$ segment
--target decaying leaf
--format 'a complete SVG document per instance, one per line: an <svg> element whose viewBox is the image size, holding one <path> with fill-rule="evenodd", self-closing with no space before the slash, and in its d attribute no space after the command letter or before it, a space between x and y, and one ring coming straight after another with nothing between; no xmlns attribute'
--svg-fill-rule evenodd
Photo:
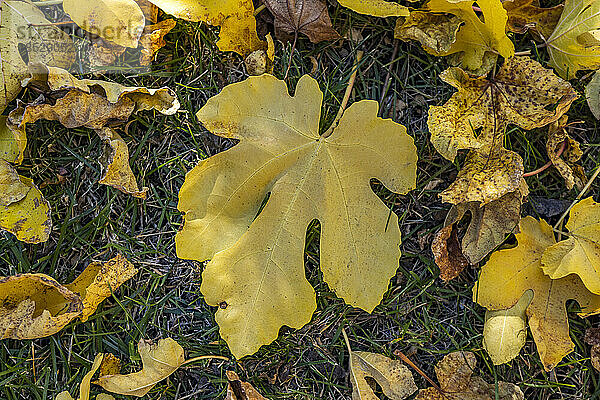
<svg viewBox="0 0 600 400"><path fill-rule="evenodd" d="M127 47L121 46L105 40L99 37L94 39L88 49L88 59L91 68L94 68L100 70L104 67L114 64L117 59L127 50Z"/></svg>
<svg viewBox="0 0 600 400"><path fill-rule="evenodd" d="M542 268L545 274L554 279L562 278L573 274L578 276L590 292L600 295L600 203L596 203L591 196L579 202L570 210L569 219L565 227L569 230L568 239L559 242L546 249L542 257Z"/></svg>
<svg viewBox="0 0 600 400"><path fill-rule="evenodd" d="M142 47L140 59L140 65L150 65L154 58L155 53L160 49L166 45L164 38L176 25L176 21L171 19L167 19L155 24L151 25L145 27L142 35L140 38L139 42Z"/></svg>
<svg viewBox="0 0 600 400"><path fill-rule="evenodd" d="M480 278L473 288L474 301L492 311L503 310L514 306L526 291L532 290L534 294L533 300L527 308L528 323L544 368L550 370L566 355L575 348L569 337L569 327L565 303L572 299L578 302L582 311L581 315L586 316L600 312L600 296L593 294L587 289L578 276L572 274L560 279L552 279L546 275L542 269L542 255L546 249L555 243L552 228L544 221L539 221L531 217L521 219L520 232L516 236L518 244L515 248L495 252L482 269Z"/></svg>
<svg viewBox="0 0 600 400"><path fill-rule="evenodd" d="M341 36L334 30L329 16L326 2L323 0L265 0L264 3L274 16L274 20L276 32L281 31L288 33L303 33L308 36L312 43L317 43L322 41L338 39Z"/></svg>
<svg viewBox="0 0 600 400"><path fill-rule="evenodd" d="M274 60L275 50L273 38L270 33L266 35L267 46L267 50L257 50L249 54L244 60L247 73L255 76L267 73L272 74L274 66Z"/></svg>
<svg viewBox="0 0 600 400"><path fill-rule="evenodd" d="M546 42L550 58L550 66L555 69L556 73L565 79L572 79L579 70L598 69L600 65L600 2L593 0L566 0L561 17L555 29Z"/></svg>
<svg viewBox="0 0 600 400"><path fill-rule="evenodd" d="M154 24L158 23L158 18L159 8L148 0L135 0L138 5L142 11L147 22L147 23Z"/></svg>
<svg viewBox="0 0 600 400"><path fill-rule="evenodd" d="M92 314L103 300L108 297L123 283L134 275L136 270L123 256L119 255L107 262L90 264L73 283L63 286L54 279L44 274L24 274L0 278L0 338L27 339L33 339L49 336L59 331L78 316L84 321Z"/></svg>
<svg viewBox="0 0 600 400"><path fill-rule="evenodd" d="M379 400L366 378L373 379L380 385L384 395L391 400L402 400L407 398L418 389L415 383L411 372L400 360L393 360L380 354L365 352L360 352L350 351L350 379L353 387L352 396L352 400Z"/></svg>
<svg viewBox="0 0 600 400"><path fill-rule="evenodd" d="M358 13L379 17L408 16L410 10L406 7L401 5L394 1L376 0L337 0L341 5L350 9Z"/></svg>
<svg viewBox="0 0 600 400"><path fill-rule="evenodd" d="M145 24L145 17L139 5L133 0L99 0L93 1L63 0L63 9L77 25L86 31L99 36L106 40L121 46L133 48L137 48L139 39L143 31Z"/></svg>
<svg viewBox="0 0 600 400"><path fill-rule="evenodd" d="M469 264L463 253L457 232L456 224L454 222L442 228L436 235L431 246L435 261L440 269L440 278L447 282L457 277Z"/></svg>
<svg viewBox="0 0 600 400"><path fill-rule="evenodd" d="M100 368L99 376L115 375L120 373L121 369L121 363L120 359L111 353L105 353L101 363Z"/></svg>
<svg viewBox="0 0 600 400"><path fill-rule="evenodd" d="M268 400L259 393L250 383L241 381L238 375L233 371L226 371L226 375L229 382L228 385L225 400Z"/></svg>
<svg viewBox="0 0 600 400"><path fill-rule="evenodd" d="M308 323L316 307L314 290L305 277L303 255L307 227L315 218L321 222L321 266L324 282L349 304L370 311L378 304L398 266L400 235L397 218L372 191L369 182L375 177L394 193L405 193L415 186L417 156L413 140L402 125L377 117L377 101L361 101L350 105L330 137L319 136L320 111L323 95L316 81L306 75L299 80L294 98L290 96L285 83L270 75L262 75L228 86L218 95L210 99L196 116L210 132L223 137L239 139L240 143L229 150L203 161L188 174L179 195L179 209L185 213L185 226L176 236L177 253L180 258L199 260L213 259L204 269L201 290L210 305L220 305L216 315L221 334L237 358L256 352L261 345L273 342L283 324L297 329ZM261 206L269 192L270 196L261 211Z"/></svg>
<svg viewBox="0 0 600 400"><path fill-rule="evenodd" d="M90 396L90 390L91 380L96 371L100 368L100 366L103 361L104 354L100 353L96 355L90 371L84 376L80 385L79 391L79 395L77 400L89 400ZM62 391L64 392L59 393L55 399L56 400L74 400L72 396L66 391ZM115 399L111 397L104 397L104 400ZM99 394L96 400L102 399Z"/></svg>
<svg viewBox="0 0 600 400"><path fill-rule="evenodd" d="M587 179L583 167L577 163L581 158L583 153L578 142L569 136L565 128L567 123L568 117L564 114L559 120L549 125L548 138L546 145L547 153L551 162L563 178L568 189L575 187L579 190L582 190Z"/></svg>
<svg viewBox="0 0 600 400"><path fill-rule="evenodd" d="M474 0L431 0L425 5L426 10L436 13L448 13L456 16L464 22L456 35L456 39L447 51L433 53L439 56L443 56L460 53L460 63L463 69L473 71L481 71L485 58L493 55L493 61L498 54L507 59L514 55L514 46L505 31L508 18L500 0L480 0L476 2L482 11L482 19L473 10ZM433 48L427 47L428 51L432 52Z"/></svg>
<svg viewBox="0 0 600 400"><path fill-rule="evenodd" d="M450 14L438 14L421 11L412 11L410 16L404 19L398 19L394 33L395 38L406 41L411 40L419 41L425 50L432 54L444 54L448 53L455 42L458 31L462 24L462 20L457 16Z"/></svg>
<svg viewBox="0 0 600 400"><path fill-rule="evenodd" d="M598 371L600 371L600 328L596 327L597 328L590 328L586 329L585 336L584 340L586 344L592 346L591 349L590 355L592 366Z"/></svg>
<svg viewBox="0 0 600 400"><path fill-rule="evenodd" d="M104 167L104 172L98 183L105 184L138 198L145 199L148 188L139 189L134 175L129 164L129 151L126 143L114 129L105 127L96 131L101 138L105 141L105 153L101 162Z"/></svg>
<svg viewBox="0 0 600 400"><path fill-rule="evenodd" d="M510 361L516 357L526 342L526 310L533 298L533 291L527 290L515 305L507 310L491 311L486 311L483 335L483 345L495 366L506 363Z"/></svg>
<svg viewBox="0 0 600 400"><path fill-rule="evenodd" d="M31 190L31 187L21 182L21 180L17 172L9 163L2 159L0 159L0 206L6 206L19 201L26 197L27 193Z"/></svg>
<svg viewBox="0 0 600 400"><path fill-rule="evenodd" d="M0 160L4 160L10 163L19 164L22 162L27 142L26 133L16 129L12 129L7 123L7 116L0 116Z"/></svg>
<svg viewBox="0 0 600 400"><path fill-rule="evenodd" d="M585 92L587 102L591 111L596 118L596 119L600 119L600 71L596 71L596 72L588 84L586 85Z"/></svg>
<svg viewBox="0 0 600 400"><path fill-rule="evenodd" d="M541 36L542 39L549 38L558 23L564 7L562 4L549 8L541 8L539 0L504 0L503 6L507 12L508 18L507 28L511 31L516 33L523 34L529 31L533 31Z"/></svg>
<svg viewBox="0 0 600 400"><path fill-rule="evenodd" d="M256 21L254 15L254 6L252 0L148 0L166 13L185 20L197 22L203 21L211 25L221 27L217 46L222 51L233 51L243 56L247 55L253 51L266 48L265 43L259 39L256 30Z"/></svg>
<svg viewBox="0 0 600 400"><path fill-rule="evenodd" d="M143 367L141 371L125 375L115 375L101 376L94 383L100 385L106 390L113 393L142 397L150 391L157 383L166 378L176 371L185 361L183 348L174 340L170 338L160 339L155 345L150 341L141 340L138 344L138 351L141 358Z"/></svg>
<svg viewBox="0 0 600 400"><path fill-rule="evenodd" d="M415 400L491 400L495 399L504 400L524 400L524 395L518 386L510 383L500 381L495 384L488 384L479 376L473 374L476 367L476 360L475 355L471 352L455 352L447 355L436 365L435 369L438 380L443 393L441 393L435 388L428 388L420 391Z"/></svg>

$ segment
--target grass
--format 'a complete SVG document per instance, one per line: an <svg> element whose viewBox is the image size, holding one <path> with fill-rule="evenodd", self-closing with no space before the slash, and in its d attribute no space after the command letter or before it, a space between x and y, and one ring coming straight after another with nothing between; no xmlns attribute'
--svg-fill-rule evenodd
<svg viewBox="0 0 600 400"><path fill-rule="evenodd" d="M225 343L220 340L212 306L207 306L200 291L201 265L176 258L173 237L183 222L177 208L177 194L186 174L197 162L235 144L209 134L195 118L195 112L226 85L246 78L241 57L216 50L217 29L181 21L167 38L168 44L160 53L152 74L127 77L107 76L131 85L168 86L177 91L183 110L171 118L145 112L135 115L126 133L120 130L130 149L131 165L141 185L150 188L148 201L143 202L96 183L102 174L98 162L102 142L88 129L67 130L57 123L39 122L29 129L28 153L19 171L39 182L55 182L58 169L67 170L66 183L47 185L42 191L51 204L54 226L50 241L41 245L26 245L0 232L0 275L33 272L46 273L68 283L92 260L105 260L119 252L127 256L141 271L107 300L86 323L75 322L53 337L31 341L0 340L0 399L50 399L63 389L74 393L97 352L112 352L124 361L124 371L139 370L141 363L135 347L138 340L172 337L184 347L188 358L204 355L231 356ZM147 397L151 399L224 399L227 368L236 371L270 399L351 399L347 354L340 329L346 329L353 349L380 353L393 357L394 349L404 352L429 376L435 379L434 366L445 354L459 349L476 352L481 373L489 382L506 381L521 385L527 399L592 399L600 397L600 384L589 359L589 348L582 340L585 329L598 324L598 316L584 320L576 316L577 303L569 302L571 335L576 347L551 374L544 372L531 336L518 358L506 365L493 366L481 345L484 310L471 301L471 290L479 269L470 267L454 282L442 284L429 247L433 236L442 223L449 205L440 203L438 195L453 180L463 159L450 163L437 154L430 143L426 124L428 105L442 105L454 91L437 77L448 65L446 60L428 55L416 44L393 41L394 20L363 17L335 5L329 10L338 31L360 30L364 40L312 44L300 34L295 51L290 57L291 44L276 43L275 75L282 78L291 60L288 84L293 88L301 75L312 72L325 94L322 125L325 129L336 115L358 49L365 51L351 101L374 99L380 101L381 114L407 126L419 149L418 188L404 196L393 195L374 182L373 188L400 217L403 240L400 267L380 305L370 314L348 306L326 287L319 269L318 224L308 229L306 247L306 276L317 291L318 308L310 323L300 330L282 329L278 341L239 361L205 360L183 368L156 386ZM569 112L571 119L586 121L571 133L582 145L587 176L599 165L598 122L591 116L583 98L578 99ZM528 133L515 128L507 138L507 146L522 155L528 172L546 163L544 129ZM578 192L566 190L558 173L551 168L527 180L533 197L572 201ZM259 30L271 29L267 10L259 15ZM574 85L581 93L586 80L573 80ZM429 386L420 376L415 377L420 388ZM535 215L535 210L528 204L523 212ZM528 48L528 40L523 39L519 49ZM36 94L24 93L25 98L33 100ZM595 183L590 193L597 194L599 186ZM546 55L542 51L539 61L546 63ZM319 67L313 72L313 57Z"/></svg>

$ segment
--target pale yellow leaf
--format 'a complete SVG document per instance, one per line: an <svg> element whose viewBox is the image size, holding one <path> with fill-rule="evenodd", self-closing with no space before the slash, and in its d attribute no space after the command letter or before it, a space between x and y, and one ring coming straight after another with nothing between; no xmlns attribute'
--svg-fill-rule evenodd
<svg viewBox="0 0 600 400"><path fill-rule="evenodd" d="M341 5L361 14L365 14L380 17L407 16L409 15L409 9L405 6L401 5L394 1L376 0L338 0Z"/></svg>
<svg viewBox="0 0 600 400"><path fill-rule="evenodd" d="M352 351L350 355L350 379L353 387L352 396L352 400L379 400L366 378L373 379L380 385L384 395L391 400L402 400L407 398L418 389L415 383L411 372L400 360L393 360L380 354L365 352Z"/></svg>
<svg viewBox="0 0 600 400"><path fill-rule="evenodd" d="M100 366L102 362L104 354L100 353L96 355L90 371L84 376L80 385L79 394L78 400L89 400L90 396L90 390L91 380L93 376ZM55 400L74 400L72 396L66 391L62 391L64 392L59 393ZM96 400L102 399L101 395L96 396ZM111 398L104 397L104 400L108 400Z"/></svg>

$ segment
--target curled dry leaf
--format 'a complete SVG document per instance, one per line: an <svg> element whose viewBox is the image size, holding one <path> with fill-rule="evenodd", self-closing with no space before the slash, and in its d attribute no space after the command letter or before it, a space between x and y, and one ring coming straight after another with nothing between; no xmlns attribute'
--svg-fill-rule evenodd
<svg viewBox="0 0 600 400"><path fill-rule="evenodd" d="M256 50L266 48L265 43L259 39L256 30L256 20L254 16L254 6L252 0L148 0L166 13L185 20L197 22L201 21L211 25L221 27L217 44L218 48L222 51L233 51L245 56Z"/></svg>
<svg viewBox="0 0 600 400"><path fill-rule="evenodd" d="M97 308L102 301L109 296L123 283L132 277L138 271L120 254L106 263L91 263L72 284L62 285L52 278L43 274L24 274L0 278L0 338L27 339L33 339L49 336L59 331L78 316L85 321Z"/></svg>
<svg viewBox="0 0 600 400"><path fill-rule="evenodd" d="M543 272L553 279L559 279L573 274L578 276L588 290L595 294L600 294L600 204L595 202L592 197L579 201L570 211L567 226L569 238L552 245L545 250L541 259Z"/></svg>
<svg viewBox="0 0 600 400"><path fill-rule="evenodd" d="M104 354L100 353L96 355L90 371L84 376L80 385L79 391L79 395L77 400L89 400L90 396L90 390L91 380L96 371L100 368L100 366L103 361ZM64 392L59 393L55 399L56 400L74 400L72 396L66 391L62 391ZM96 396L96 400L114 400L113 396L107 395L101 397L101 395Z"/></svg>
<svg viewBox="0 0 600 400"><path fill-rule="evenodd" d="M121 369L121 363L120 359L111 353L105 353L100 366L100 370L99 375L100 377L110 375L115 375L120 373Z"/></svg>
<svg viewBox="0 0 600 400"><path fill-rule="evenodd" d="M435 261L440 270L440 278L447 282L457 277L469 264L463 253L457 232L456 224L453 222L440 230L435 236L431 246Z"/></svg>
<svg viewBox="0 0 600 400"><path fill-rule="evenodd" d="M135 0L138 5L142 11L147 23L154 24L158 23L158 18L159 8L148 0Z"/></svg>
<svg viewBox="0 0 600 400"><path fill-rule="evenodd" d="M141 340L138 344L138 351L141 358L143 367L141 371L125 375L115 375L101 376L94 383L100 385L106 390L113 393L142 397L150 391L157 383L166 378L176 371L185 361L183 348L174 340L169 338L159 340L155 345L150 341Z"/></svg>
<svg viewBox="0 0 600 400"><path fill-rule="evenodd" d="M523 34L528 31L532 31L540 35L543 40L549 38L558 23L565 5L559 5L549 8L541 8L539 0L505 0L502 4L507 12L508 18L507 29L516 33Z"/></svg>
<svg viewBox="0 0 600 400"><path fill-rule="evenodd" d="M271 74L273 72L275 51L273 38L270 33L266 35L267 46L267 50L257 50L249 54L244 61L248 75L258 76L267 73Z"/></svg>
<svg viewBox="0 0 600 400"><path fill-rule="evenodd" d="M526 291L532 290L534 294L533 300L527 308L528 323L544 368L550 370L566 355L573 351L574 345L570 339L567 313L565 303L572 299L578 302L582 311L582 317L600 312L600 296L593 294L587 289L578 276L572 274L560 279L552 279L543 273L542 264L542 255L546 249L555 243L552 228L544 221L539 221L531 217L521 219L520 232L516 236L518 244L515 248L495 252L482 269L480 278L473 288L474 301L492 311L504 310L515 305Z"/></svg>
<svg viewBox="0 0 600 400"><path fill-rule="evenodd" d="M598 371L600 371L600 328L590 328L586 329L584 341L589 345L592 346L591 349L590 355L592 366Z"/></svg>
<svg viewBox="0 0 600 400"><path fill-rule="evenodd" d="M91 68L95 68L99 70L106 66L112 65L127 49L127 47L121 46L98 37L93 39L88 49L88 59Z"/></svg>
<svg viewBox="0 0 600 400"><path fill-rule="evenodd" d="M365 352L358 352L350 351L350 377L353 389L352 394L352 400L379 400L366 378L374 379L380 386L385 396L392 400L402 400L407 398L418 389L415 383L412 375L409 369L398 360L393 360L380 354Z"/></svg>
<svg viewBox="0 0 600 400"><path fill-rule="evenodd" d="M506 363L515 358L525 344L527 335L526 328L526 310L533 298L533 291L527 290L515 305L507 310L491 311L486 311L483 335L483 345L495 366Z"/></svg>
<svg viewBox="0 0 600 400"><path fill-rule="evenodd" d="M167 19L145 27L139 42L142 47L140 58L140 65L150 65L154 58L155 53L160 49L166 45L164 38L176 25L176 21L171 19Z"/></svg>
<svg viewBox="0 0 600 400"><path fill-rule="evenodd" d="M380 17L392 17L409 16L409 9L406 7L401 5L394 1L376 0L337 0L341 5L358 13Z"/></svg>
<svg viewBox="0 0 600 400"><path fill-rule="evenodd" d="M276 339L283 324L297 329L309 322L316 307L315 292L305 277L303 255L307 228L315 218L321 222L321 266L324 280L345 302L370 312L379 302L398 266L400 237L398 219L373 192L368 182L377 177L390 191L403 194L415 187L417 154L413 141L402 125L377 117L378 102L362 101L351 104L329 137L319 136L319 122L323 95L316 81L306 75L299 80L294 98L290 96L285 83L270 75L261 75L226 87L199 111L198 118L209 131L222 137L240 139L239 143L231 149L203 161L188 174L179 195L179 210L185 212L185 226L176 236L177 253L180 258L199 260L212 259L204 271L201 290L210 305L221 305L215 316L222 335L237 358L256 352L260 346ZM267 205L261 207L268 193Z"/></svg>
<svg viewBox="0 0 600 400"><path fill-rule="evenodd" d="M572 79L579 70L596 69L600 68L600 37L598 33L600 29L600 2L593 0L566 0L561 17L553 32L546 42L550 58L550 66L555 69L556 73L565 79Z"/></svg>
<svg viewBox="0 0 600 400"><path fill-rule="evenodd" d="M228 385L225 400L269 400L264 397L249 383L241 381L238 375L233 371L226 371L226 375L229 382Z"/></svg>
<svg viewBox="0 0 600 400"><path fill-rule="evenodd" d="M438 14L422 11L412 11L410 16L404 19L400 18L398 19L394 33L395 38L405 41L411 40L415 40L421 43L423 49L432 54L447 54L456 40L457 33L463 22L459 17L451 14Z"/></svg>
<svg viewBox="0 0 600 400"><path fill-rule="evenodd" d="M341 36L334 30L329 16L326 2L323 0L265 0L264 3L273 15L276 32L281 31L288 33L303 33L308 36L311 42L316 43L323 41L337 39Z"/></svg>
<svg viewBox="0 0 600 400"><path fill-rule="evenodd" d="M447 355L435 366L436 375L443 393L441 393L435 388L428 388L420 391L415 400L491 400L495 399L504 400L524 400L524 395L518 386L510 383L500 381L495 384L488 384L479 376L473 374L476 367L476 359L474 354L470 352L455 352Z"/></svg>
<svg viewBox="0 0 600 400"><path fill-rule="evenodd" d="M587 179L583 167L577 163L581 158L583 153L578 142L569 136L565 127L567 123L568 118L565 114L561 119L549 125L548 138L546 148L549 159L564 179L567 188L572 190L573 186L582 191Z"/></svg>
<svg viewBox="0 0 600 400"><path fill-rule="evenodd" d="M139 39L145 26L145 20L143 12L137 3L133 0L99 0L93 1L63 0L63 9L77 25L86 31L99 36L106 40L121 46L133 48L137 48Z"/></svg>

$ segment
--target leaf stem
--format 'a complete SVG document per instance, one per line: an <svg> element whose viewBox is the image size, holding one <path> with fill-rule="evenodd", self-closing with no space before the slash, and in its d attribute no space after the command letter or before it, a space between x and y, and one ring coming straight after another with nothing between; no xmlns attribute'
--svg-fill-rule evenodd
<svg viewBox="0 0 600 400"><path fill-rule="evenodd" d="M544 171L548 168L553 165L553 162L550 160L543 166L533 171L526 173L523 174L523 177L530 177L538 174ZM557 153L556 152L556 157L560 157L563 153L566 148L567 142L567 140L564 140L561 147Z"/></svg>
<svg viewBox="0 0 600 400"><path fill-rule="evenodd" d="M346 333L344 328L342 328L342 332L344 339L345 343L350 354L352 353L351 347L350 346L349 339Z"/></svg>
<svg viewBox="0 0 600 400"><path fill-rule="evenodd" d="M253 15L256 16L266 8L266 4L262 3L264 4L262 4L256 8Z"/></svg>
<svg viewBox="0 0 600 400"><path fill-rule="evenodd" d="M343 115L351 95L359 67L359 63L364 53L363 51L359 50L356 54L355 62L353 67L353 71L350 77L346 91L338 112L332 124L328 130L322 135L323 139L329 137L337 126Z"/></svg>
<svg viewBox="0 0 600 400"><path fill-rule="evenodd" d="M217 359L225 361L230 361L230 359L224 356L212 355L204 355L206 356L201 356L190 359L185 361L181 366L183 366L191 363L197 361L209 359Z"/></svg>

